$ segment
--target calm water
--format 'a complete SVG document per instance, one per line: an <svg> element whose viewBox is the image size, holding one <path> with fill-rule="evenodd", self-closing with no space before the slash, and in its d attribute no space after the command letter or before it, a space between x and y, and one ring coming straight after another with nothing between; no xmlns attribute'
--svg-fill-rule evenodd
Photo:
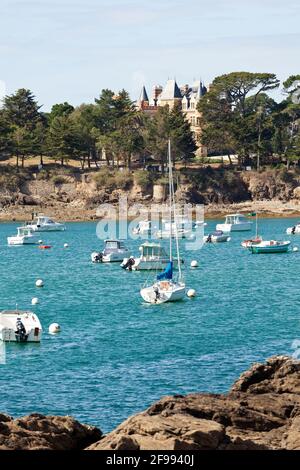
<svg viewBox="0 0 300 470"><path fill-rule="evenodd" d="M130 415L143 409L163 395L196 391L223 392L253 361L262 360L274 354L293 354L300 334L299 304L300 253L265 255L253 255L240 247L240 242L250 232L233 234L231 242L217 245L206 245L196 256L194 252L183 253L187 262L186 275L187 286L197 289L198 297L177 303L155 306L143 305L138 290L149 274L124 272L118 265L95 265L90 262L90 252L101 247L103 243L96 238L96 223L70 223L66 233L43 234L44 241L53 244L53 250L43 251L35 247L6 247L6 236L15 233L15 224L0 224L0 281L2 309L14 308L17 301L19 308L32 308L38 313L45 331L41 345L8 344L6 348L7 364L0 366L0 411L16 416L37 412L76 416L81 422L93 423L108 431ZM260 222L260 232L266 238L288 238L284 234L286 227L293 225L296 219L266 219ZM48 335L48 325L53 322L60 322L62 333L55 336ZM199 268L193 271L188 267L192 259L199 259ZM129 240L128 245L136 255L139 242ZM45 281L44 289L37 289L34 282L39 277ZM40 297L40 305L31 307L31 299L35 296ZM208 231L215 226L216 221L209 221ZM293 239L300 249L300 236ZM69 243L69 249L62 248L65 242Z"/></svg>

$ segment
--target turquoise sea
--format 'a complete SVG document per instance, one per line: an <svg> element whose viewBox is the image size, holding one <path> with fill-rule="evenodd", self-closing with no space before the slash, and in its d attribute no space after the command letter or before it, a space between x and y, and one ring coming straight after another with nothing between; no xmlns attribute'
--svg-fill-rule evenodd
<svg viewBox="0 0 300 470"><path fill-rule="evenodd" d="M185 274L187 285L197 290L197 297L173 304L154 306L143 304L138 290L149 274L123 271L118 264L91 264L90 252L101 249L102 243L96 236L96 223L68 223L66 233L43 234L44 241L53 245L53 249L43 251L34 246L10 247L6 246L6 237L15 233L17 224L0 224L0 269L1 309L29 308L37 312L44 328L42 344L7 344L6 349L6 364L0 365L0 410L16 417L35 412L49 414L72 415L82 422L95 424L105 431L109 431L130 415L144 409L154 401L167 394L183 394L195 391L224 392L250 364L276 354L298 354L297 346L300 335L300 251L286 254L253 255L239 245L242 239L249 237L250 232L232 234L230 243L206 245L198 252L182 252L186 262ZM288 239L284 229L296 223L297 219L265 219L260 221L260 233L267 239ZM49 335L48 326L53 322L59 322L63 331L58 335ZM139 241L127 240L133 254L138 254ZM46 285L41 289L35 288L35 280L42 277ZM193 270L189 266L192 259L199 260L199 267ZM32 308L30 299L39 296L40 304ZM208 221L207 233L213 229L217 221ZM300 236L294 236L294 244L300 248ZM70 244L68 249L63 248L64 243Z"/></svg>

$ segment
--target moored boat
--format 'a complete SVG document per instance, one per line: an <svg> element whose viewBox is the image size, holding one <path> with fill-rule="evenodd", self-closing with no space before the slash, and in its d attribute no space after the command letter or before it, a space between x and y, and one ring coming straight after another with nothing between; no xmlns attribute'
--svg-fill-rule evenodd
<svg viewBox="0 0 300 470"><path fill-rule="evenodd" d="M253 244L248 247L249 251L254 254L273 253L284 253L288 252L291 242L289 241L283 241L270 240L266 241L261 241L261 242L257 244Z"/></svg>
<svg viewBox="0 0 300 470"><path fill-rule="evenodd" d="M121 265L124 269L135 270L160 270L165 269L169 261L169 257L164 247L159 243L146 242L141 245L139 249L141 253L140 257L134 258L135 257L125 258L124 259ZM173 263L173 268L178 264L176 259ZM182 258L179 262L183 263Z"/></svg>
<svg viewBox="0 0 300 470"><path fill-rule="evenodd" d="M186 289L182 274L179 247L176 219L175 206L175 200L172 168L171 153L171 145L169 139L168 146L168 158L169 180L170 220L169 251L169 261L164 271L157 276L156 279L152 285L146 285L140 289L140 294L144 301L151 304L161 304L167 302L172 302L181 300L185 295ZM175 222L175 225L176 255L178 267L178 275L176 279L173 274L173 250L172 246L173 242L172 229L172 218Z"/></svg>
<svg viewBox="0 0 300 470"><path fill-rule="evenodd" d="M21 245L38 244L39 242L39 238L38 236L31 228L27 227L18 227L17 230L17 235L8 237L7 238L8 245Z"/></svg>
<svg viewBox="0 0 300 470"><path fill-rule="evenodd" d="M100 252L92 252L91 257L92 262L96 263L100 263L117 262L123 261L124 257L129 254L129 251L122 240L108 239L104 241L104 249Z"/></svg>
<svg viewBox="0 0 300 470"><path fill-rule="evenodd" d="M138 222L136 226L136 227L133 228L132 233L136 235L151 235L154 230L156 230L157 227L153 223L151 220L143 220L139 222Z"/></svg>
<svg viewBox="0 0 300 470"><path fill-rule="evenodd" d="M19 342L23 343L28 342L40 342L42 334L42 327L39 319L36 314L30 311L12 310L5 310L0 312L0 340L10 342Z"/></svg>
<svg viewBox="0 0 300 470"><path fill-rule="evenodd" d="M32 219L34 220L25 224L26 227L31 229L36 232L41 232L60 231L65 231L66 229L65 225L61 223L55 221L49 217L42 214L41 214Z"/></svg>
<svg viewBox="0 0 300 470"><path fill-rule="evenodd" d="M300 234L300 223L297 224L291 227L287 228L286 233L290 235L299 234Z"/></svg>
<svg viewBox="0 0 300 470"><path fill-rule="evenodd" d="M205 236L204 235L203 241L206 243L220 243L230 241L231 237L226 234L222 233L224 232L220 230L216 231L215 231Z"/></svg>
<svg viewBox="0 0 300 470"><path fill-rule="evenodd" d="M248 231L252 230L252 221L250 221L242 214L237 214L231 214L226 216L225 219L225 223L217 224L216 226L216 230L220 230L224 232Z"/></svg>

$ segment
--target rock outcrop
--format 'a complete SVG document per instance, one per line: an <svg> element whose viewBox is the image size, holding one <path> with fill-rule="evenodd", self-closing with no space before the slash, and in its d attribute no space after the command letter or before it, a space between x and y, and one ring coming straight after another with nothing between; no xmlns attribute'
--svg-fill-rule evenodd
<svg viewBox="0 0 300 470"><path fill-rule="evenodd" d="M145 411L128 419L115 430L88 448L92 450L125 449L132 450L138 449L161 450L248 450L271 449L300 449L300 362L287 357L280 356L269 359L265 364L255 364L239 378L227 395L207 394L192 394L185 396L172 396L163 398Z"/></svg>
<svg viewBox="0 0 300 470"><path fill-rule="evenodd" d="M81 424L77 421L70 417L50 416L46 416L36 413L22 418L13 420L11 417L5 414L0 414L0 450L80 450L100 439L102 434L100 430L95 427Z"/></svg>

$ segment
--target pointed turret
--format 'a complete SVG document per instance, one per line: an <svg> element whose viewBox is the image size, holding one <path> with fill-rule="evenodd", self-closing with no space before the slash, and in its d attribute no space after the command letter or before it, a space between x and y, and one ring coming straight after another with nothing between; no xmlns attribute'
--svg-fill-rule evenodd
<svg viewBox="0 0 300 470"><path fill-rule="evenodd" d="M145 102L149 103L149 99L147 94L145 86L143 86L141 92L139 100L139 103L141 103Z"/></svg>
<svg viewBox="0 0 300 470"><path fill-rule="evenodd" d="M160 100L163 101L167 101L177 99L182 99L182 95L180 90L177 84L175 79L169 79L163 91L160 96Z"/></svg>

